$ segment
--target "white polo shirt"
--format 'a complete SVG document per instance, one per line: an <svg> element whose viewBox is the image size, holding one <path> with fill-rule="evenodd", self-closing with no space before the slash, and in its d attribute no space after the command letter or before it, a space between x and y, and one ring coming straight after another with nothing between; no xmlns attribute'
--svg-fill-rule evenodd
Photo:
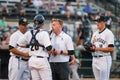
<svg viewBox="0 0 120 80"><path fill-rule="evenodd" d="M61 32L57 37L55 33L52 33L50 36L52 45L55 49L62 50L74 50L73 44L72 40L70 36L63 32ZM48 60L51 62L68 62L69 60L69 55L66 55L61 54L54 56L55 55L50 55L50 59Z"/></svg>
<svg viewBox="0 0 120 80"><path fill-rule="evenodd" d="M50 37L49 36L48 32L41 29L36 35L36 40L38 40L38 41L42 46L43 44L45 48L49 46L50 45L51 45ZM48 55L47 51L43 50L43 46L42 48L40 45L38 50L35 49L35 45L32 49L33 49L32 51L30 47L29 50L29 55L32 56L39 56L48 57ZM26 32L24 36L18 40L20 41L16 42L19 44L17 45L25 46L30 43L30 41L32 37L31 31L27 31L29 32ZM35 33L36 31L37 30L32 31Z"/></svg>

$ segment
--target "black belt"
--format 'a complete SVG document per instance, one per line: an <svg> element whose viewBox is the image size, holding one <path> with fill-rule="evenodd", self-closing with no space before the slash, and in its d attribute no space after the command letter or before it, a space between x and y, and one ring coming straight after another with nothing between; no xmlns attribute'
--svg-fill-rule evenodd
<svg viewBox="0 0 120 80"><path fill-rule="evenodd" d="M103 57L102 55L97 55L99 56L92 56L96 58Z"/></svg>
<svg viewBox="0 0 120 80"><path fill-rule="evenodd" d="M29 59L22 58L22 57L17 56L15 57L24 61L28 61Z"/></svg>
<svg viewBox="0 0 120 80"><path fill-rule="evenodd" d="M45 58L42 56L35 56L38 58Z"/></svg>
<svg viewBox="0 0 120 80"><path fill-rule="evenodd" d="M67 62L50 62L50 64L65 64L69 62Z"/></svg>

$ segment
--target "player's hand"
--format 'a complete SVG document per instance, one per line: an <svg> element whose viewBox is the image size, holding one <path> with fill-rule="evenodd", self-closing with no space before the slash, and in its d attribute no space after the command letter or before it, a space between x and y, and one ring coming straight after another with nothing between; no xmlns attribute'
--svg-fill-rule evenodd
<svg viewBox="0 0 120 80"><path fill-rule="evenodd" d="M53 53L54 56L61 54L61 50L57 50L55 49Z"/></svg>
<svg viewBox="0 0 120 80"><path fill-rule="evenodd" d="M74 59L70 61L69 64L70 65L74 65L76 61Z"/></svg>
<svg viewBox="0 0 120 80"><path fill-rule="evenodd" d="M63 54L62 52L63 55L68 55L68 51L67 50L63 50Z"/></svg>
<svg viewBox="0 0 120 80"><path fill-rule="evenodd" d="M92 45L90 48L92 52L94 52L96 47L95 45Z"/></svg>
<svg viewBox="0 0 120 80"><path fill-rule="evenodd" d="M53 54L55 50L55 48L52 48L49 52L48 50L48 54Z"/></svg>
<svg viewBox="0 0 120 80"><path fill-rule="evenodd" d="M96 47L96 46L92 44L92 43L88 41L89 42L85 42L84 45L85 50L89 52L94 52Z"/></svg>
<svg viewBox="0 0 120 80"><path fill-rule="evenodd" d="M30 57L28 52L26 52L25 54L24 52L24 57Z"/></svg>

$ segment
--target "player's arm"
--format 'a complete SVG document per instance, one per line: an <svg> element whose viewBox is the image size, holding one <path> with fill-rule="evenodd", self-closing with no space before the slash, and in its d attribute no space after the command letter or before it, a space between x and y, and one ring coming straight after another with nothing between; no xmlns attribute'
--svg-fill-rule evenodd
<svg viewBox="0 0 120 80"><path fill-rule="evenodd" d="M69 64L71 65L75 64L76 59L74 55L70 55L71 60Z"/></svg>
<svg viewBox="0 0 120 80"><path fill-rule="evenodd" d="M79 68L82 64L82 58L80 58L79 61Z"/></svg>
<svg viewBox="0 0 120 80"><path fill-rule="evenodd" d="M22 46L28 45L27 44L27 40L28 42L27 35L28 34L23 34L25 35L18 39L20 40L17 40L16 45L18 47L27 48ZM10 44L9 49L12 53L26 57L29 57L29 53L28 52L24 52L20 51L13 46L11 45ZM28 32L27 31L27 33L28 33Z"/></svg>
<svg viewBox="0 0 120 80"><path fill-rule="evenodd" d="M54 53L55 49L51 46L53 45L50 45L46 47L46 51L47 50L49 54Z"/></svg>
<svg viewBox="0 0 120 80"><path fill-rule="evenodd" d="M97 47L96 46L95 51L100 51L107 52L111 52L111 54L114 50L114 46L115 45L112 44L108 45L108 47L102 48Z"/></svg>
<svg viewBox="0 0 120 80"><path fill-rule="evenodd" d="M65 42L67 50L61 50L61 54L68 55L74 55L75 52L74 51L73 42L70 36L69 36L67 40Z"/></svg>
<svg viewBox="0 0 120 80"><path fill-rule="evenodd" d="M19 38L20 37L15 35L17 34L15 33L12 35L11 36L9 42L9 51L13 53L14 54L18 55L25 56L27 57L28 55L23 53L23 52L20 51L16 49L17 45L17 42Z"/></svg>
<svg viewBox="0 0 120 80"><path fill-rule="evenodd" d="M13 53L14 54L26 57L29 57L29 54L27 53L22 52L18 50L14 47L10 45L9 46L9 51Z"/></svg>
<svg viewBox="0 0 120 80"><path fill-rule="evenodd" d="M60 50L53 48L53 52L51 52L55 55L61 55L59 54L64 55L74 55L75 51L74 53L74 50Z"/></svg>
<svg viewBox="0 0 120 80"><path fill-rule="evenodd" d="M58 54L69 55L74 55L75 51L74 53L74 50L62 50L58 51L61 53Z"/></svg>
<svg viewBox="0 0 120 80"><path fill-rule="evenodd" d="M108 45L108 46L104 48L100 48L96 47L95 50L97 51L110 52L112 53L114 50L114 34L113 36L112 32L106 34L107 38L106 41Z"/></svg>
<svg viewBox="0 0 120 80"><path fill-rule="evenodd" d="M43 36L44 38L43 43L45 44L43 44L48 52L50 54L54 52L55 50L52 46L51 44L50 37L48 33L48 32L45 31ZM40 42L39 41L39 43L40 43Z"/></svg>
<svg viewBox="0 0 120 80"><path fill-rule="evenodd" d="M79 53L79 69L81 67L82 63L82 55L83 54Z"/></svg>
<svg viewBox="0 0 120 80"><path fill-rule="evenodd" d="M66 47L66 50L58 50L58 54L67 55L74 55L75 52L74 51L73 43L71 37L70 36L66 39L65 43Z"/></svg>

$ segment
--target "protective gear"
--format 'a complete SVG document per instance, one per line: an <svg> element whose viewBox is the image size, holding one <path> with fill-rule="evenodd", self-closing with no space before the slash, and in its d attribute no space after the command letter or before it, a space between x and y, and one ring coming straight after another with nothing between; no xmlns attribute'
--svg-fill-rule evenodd
<svg viewBox="0 0 120 80"><path fill-rule="evenodd" d="M30 47L31 45L31 52L33 49L32 48L35 47L37 47L35 49L38 50L39 48L39 46L43 48L43 51L45 47L43 47L45 46L41 44L37 41L39 40L36 40L36 36L38 32L39 34L39 30L38 29L34 35L33 30L31 30L32 37L29 45Z"/></svg>
<svg viewBox="0 0 120 80"><path fill-rule="evenodd" d="M95 46L90 42L85 42L84 47L86 50L86 51L90 52L94 52L95 50Z"/></svg>
<svg viewBox="0 0 120 80"><path fill-rule="evenodd" d="M34 25L33 25L35 28L40 27L42 27L40 26L44 23L45 19L43 15L39 14L35 16L34 19Z"/></svg>

